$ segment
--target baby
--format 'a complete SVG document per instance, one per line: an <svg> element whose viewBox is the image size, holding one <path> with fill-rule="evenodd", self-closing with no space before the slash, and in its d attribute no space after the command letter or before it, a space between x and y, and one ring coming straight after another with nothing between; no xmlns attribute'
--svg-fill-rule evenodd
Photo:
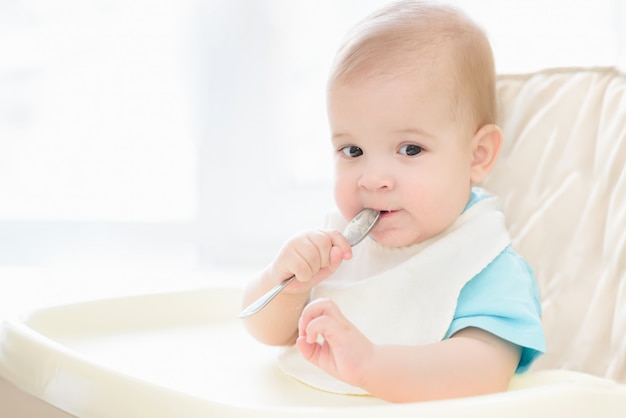
<svg viewBox="0 0 626 418"><path fill-rule="evenodd" d="M289 239L272 263L246 288L244 306L292 274L297 278L265 309L244 321L251 334L266 344L290 346L280 358L282 370L314 387L339 393L368 394L396 403L477 395L507 390L511 375L525 371L545 349L540 313L539 293L532 269L513 249L495 198L476 186L490 173L499 153L503 136L496 122L495 73L491 48L484 32L461 11L435 3L402 2L384 8L358 24L339 51L328 82L328 112L335 163L335 199L340 215L329 217L327 229L307 232ZM364 207L381 211L381 217L368 238L352 249L339 230Z"/></svg>

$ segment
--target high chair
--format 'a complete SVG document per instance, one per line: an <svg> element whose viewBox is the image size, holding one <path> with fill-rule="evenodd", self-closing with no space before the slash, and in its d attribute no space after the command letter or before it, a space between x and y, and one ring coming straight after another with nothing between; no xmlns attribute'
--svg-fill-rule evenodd
<svg viewBox="0 0 626 418"><path fill-rule="evenodd" d="M261 345L247 334L238 318L242 293L238 288L216 288L92 301L37 310L4 322L0 330L0 377L71 416L87 418L184 417L474 417L626 417L626 76L611 68L546 70L524 75L503 75L498 78L499 120L505 139L499 162L483 186L501 196L515 248L535 267L542 292L543 318L549 351L525 374L512 378L509 392L453 400L394 405L372 397L335 395L310 388L282 374L276 366L276 348Z"/></svg>

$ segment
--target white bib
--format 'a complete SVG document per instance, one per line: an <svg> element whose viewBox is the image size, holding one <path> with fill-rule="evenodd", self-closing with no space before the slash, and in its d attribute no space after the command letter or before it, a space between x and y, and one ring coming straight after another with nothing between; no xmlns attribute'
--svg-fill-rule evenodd
<svg viewBox="0 0 626 418"><path fill-rule="evenodd" d="M311 299L326 298L333 300L347 318L376 345L419 345L433 343L443 339L453 319L459 294L466 283L478 274L510 244L510 238L504 222L504 215L498 208L498 200L492 197L477 202L462 214L453 225L441 234L423 243L401 249L388 249L369 239L353 248L353 259L342 264L332 277L316 286L312 292ZM347 384L332 377L303 358L296 347L292 346L285 349L279 356L279 367L287 374L309 385L325 391L346 394L367 394L362 389ZM391 257L392 265L385 259ZM369 274L363 272L365 266Z"/></svg>

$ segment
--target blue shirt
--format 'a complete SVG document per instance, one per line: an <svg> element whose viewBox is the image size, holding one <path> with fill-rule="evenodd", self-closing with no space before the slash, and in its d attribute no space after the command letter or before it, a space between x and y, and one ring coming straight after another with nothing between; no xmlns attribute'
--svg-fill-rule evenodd
<svg viewBox="0 0 626 418"><path fill-rule="evenodd" d="M541 322L541 307L540 294L536 278L532 269L526 261L509 246L476 276L466 283L459 296L453 320L446 334L445 339L468 326L482 329L516 345L521 348L521 356L516 373L524 372L546 349L545 338ZM470 201L465 209L490 196L480 189L473 189Z"/></svg>

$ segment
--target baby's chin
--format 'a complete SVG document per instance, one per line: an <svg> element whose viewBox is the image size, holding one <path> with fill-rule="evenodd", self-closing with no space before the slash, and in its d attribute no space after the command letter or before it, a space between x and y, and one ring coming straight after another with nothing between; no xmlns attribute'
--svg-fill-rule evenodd
<svg viewBox="0 0 626 418"><path fill-rule="evenodd" d="M373 239L379 244L385 247L394 248L399 248L408 247L420 244L429 239L430 237L413 236L409 236L401 232L391 231L374 231L369 235Z"/></svg>

